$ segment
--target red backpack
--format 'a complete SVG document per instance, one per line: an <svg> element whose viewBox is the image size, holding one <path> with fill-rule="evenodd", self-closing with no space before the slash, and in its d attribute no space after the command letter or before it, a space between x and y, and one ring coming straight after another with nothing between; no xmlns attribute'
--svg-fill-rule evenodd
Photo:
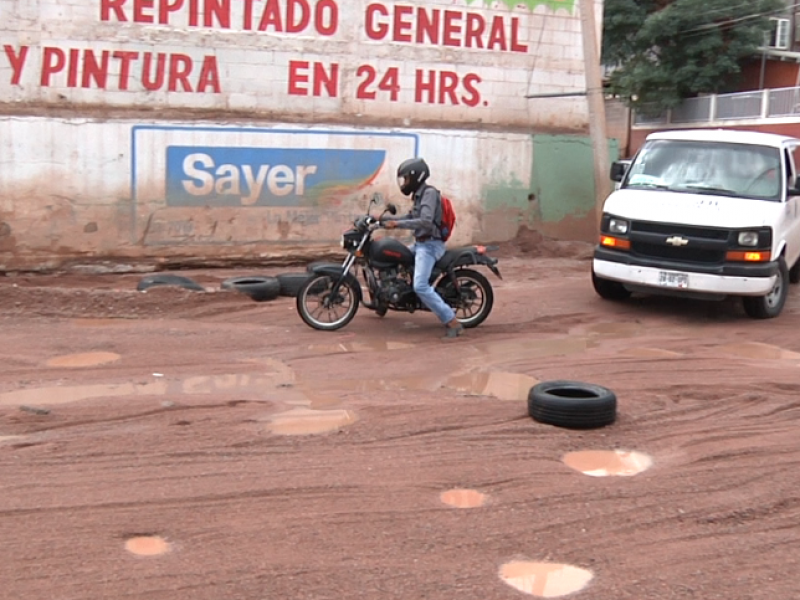
<svg viewBox="0 0 800 600"><path fill-rule="evenodd" d="M446 242L451 237L456 221L456 217L451 200L440 192L439 194L441 203L441 220L439 226L440 231L442 236L442 240Z"/></svg>

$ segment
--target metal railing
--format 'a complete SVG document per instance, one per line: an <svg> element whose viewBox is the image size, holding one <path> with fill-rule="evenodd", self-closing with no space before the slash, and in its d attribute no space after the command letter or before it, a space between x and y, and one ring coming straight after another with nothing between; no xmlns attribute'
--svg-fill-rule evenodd
<svg viewBox="0 0 800 600"><path fill-rule="evenodd" d="M676 108L658 113L634 111L632 124L643 127L677 124L713 123L759 119L800 117L800 87L792 87L725 94L709 95L688 99Z"/></svg>

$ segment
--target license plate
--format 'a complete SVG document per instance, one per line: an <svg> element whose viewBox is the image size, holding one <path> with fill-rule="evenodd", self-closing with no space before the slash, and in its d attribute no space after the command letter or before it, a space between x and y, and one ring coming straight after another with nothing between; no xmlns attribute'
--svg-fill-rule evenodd
<svg viewBox="0 0 800 600"><path fill-rule="evenodd" d="M659 286L684 289L689 287L689 277L687 273L674 272L668 271L659 271Z"/></svg>

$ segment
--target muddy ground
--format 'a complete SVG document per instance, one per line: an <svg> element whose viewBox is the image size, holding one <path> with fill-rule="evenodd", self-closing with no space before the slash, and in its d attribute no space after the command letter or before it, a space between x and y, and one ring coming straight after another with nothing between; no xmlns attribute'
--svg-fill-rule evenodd
<svg viewBox="0 0 800 600"><path fill-rule="evenodd" d="M383 320L364 310L340 333L314 332L299 320L290 297L259 304L236 292L218 291L220 281L233 275L282 272L274 269L187 272L213 292L169 288L135 291L140 275L67 275L0 277L3 368L0 372L0 597L18 600L146 599L151 600L376 599L509 600L532 597L509 583L552 598L573 589L574 597L594 600L693 599L778 600L796 597L800 576L800 289L793 288L783 316L769 321L748 320L737 302L706 303L643 297L619 304L602 301L590 289L588 248L577 244L549 248L516 243L501 250L503 281L494 279L497 306L485 324L453 342L442 342L431 314L390 314ZM525 397L532 381L571 378L610 387L618 396L618 421L606 428L578 431L541 424L528 417ZM565 454L585 450L635 450L652 458L651 468L631 476L591 477L564 463ZM501 578L529 562L550 563L550 576ZM557 564L581 568L572 588ZM461 489L454 507L443 493Z"/></svg>

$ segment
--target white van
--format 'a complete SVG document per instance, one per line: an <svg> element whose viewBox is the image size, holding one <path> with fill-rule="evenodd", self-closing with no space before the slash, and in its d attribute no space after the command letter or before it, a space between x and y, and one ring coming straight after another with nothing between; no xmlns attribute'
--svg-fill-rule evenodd
<svg viewBox="0 0 800 600"><path fill-rule="evenodd" d="M610 178L621 185L605 200L599 242L594 252L592 278L595 291L604 299L623 300L633 292L686 296L712 300L741 295L746 313L753 318L772 318L780 314L787 298L788 282L800 282L800 186L794 160L800 161L800 139L759 132L708 129L661 132L649 135L630 166L613 163Z"/></svg>

